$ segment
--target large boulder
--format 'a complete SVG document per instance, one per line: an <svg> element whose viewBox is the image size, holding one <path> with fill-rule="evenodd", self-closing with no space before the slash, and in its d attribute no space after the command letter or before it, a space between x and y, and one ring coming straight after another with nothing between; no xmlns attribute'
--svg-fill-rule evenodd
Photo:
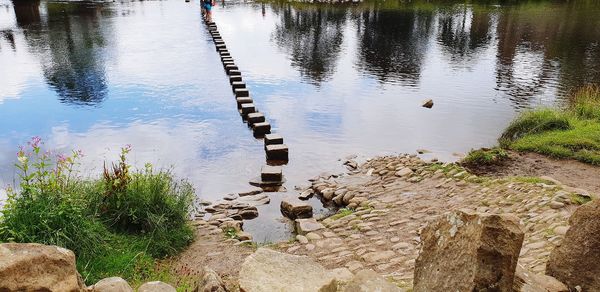
<svg viewBox="0 0 600 292"><path fill-rule="evenodd" d="M123 279L119 277L110 277L101 280L89 288L90 291L95 292L133 292L133 290L127 282Z"/></svg>
<svg viewBox="0 0 600 292"><path fill-rule="evenodd" d="M546 266L546 274L554 277L567 285L571 290L578 286L584 291L600 291L600 201L595 200L579 207L573 214L569 220L570 227L567 231L561 245L553 250Z"/></svg>
<svg viewBox="0 0 600 292"><path fill-rule="evenodd" d="M513 284L513 291L516 292L569 292L569 290L566 285L565 285L551 276L539 274L531 273L521 266L517 265L515 276Z"/></svg>
<svg viewBox="0 0 600 292"><path fill-rule="evenodd" d="M512 288L515 270L524 235L515 216L510 215L472 214L461 211L447 213L426 226L421 233L422 248L416 261L414 276L414 291L510 291Z"/></svg>
<svg viewBox="0 0 600 292"><path fill-rule="evenodd" d="M351 274L342 272L338 270L328 270L308 257L292 255L278 252L265 248L259 248L255 253L247 257L242 266L239 275L239 280L240 290L246 292L281 291L290 291L317 292L323 287L328 286L337 279L341 281L346 281Z"/></svg>
<svg viewBox="0 0 600 292"><path fill-rule="evenodd" d="M71 251L60 247L29 243L24 244L16 243L0 244L0 291L80 291L85 288L76 269L75 260L75 254Z"/></svg>

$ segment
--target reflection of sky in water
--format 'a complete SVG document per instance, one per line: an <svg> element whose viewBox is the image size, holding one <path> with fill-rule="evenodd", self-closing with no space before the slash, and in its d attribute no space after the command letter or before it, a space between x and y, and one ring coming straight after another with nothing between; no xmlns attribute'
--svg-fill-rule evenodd
<svg viewBox="0 0 600 292"><path fill-rule="evenodd" d="M520 108L552 103L557 95L583 79L592 80L599 74L597 35L592 33L583 37L582 44L564 52L548 39L572 43L567 36L552 30L556 19L573 22L574 29L598 23L584 17L563 17L573 10L559 9L547 19L539 19L538 35L530 31L531 23L519 10L483 9L462 9L454 11L379 11L370 7L348 11L324 9L297 10L285 5L266 6L264 17L258 4L216 6L215 19L231 53L242 72L257 106L267 116L275 131L282 134L290 148L290 163L285 169L289 189L322 171L341 170L339 159L351 154L368 156L428 149L441 159L456 159L451 153L494 144L497 136ZM197 4L174 1L97 4L84 3L74 4L40 2L38 14L27 14L29 2L15 8L6 0L0 2L0 66L0 181L5 184L14 182L14 152L32 136L40 135L50 148L67 151L74 148L85 151L84 168L99 171L104 159L115 160L120 146L133 144L132 161L139 166L149 162L161 167L172 167L176 174L190 179L204 198L215 199L226 193L245 188L249 179L257 175L264 160L262 142L253 138L237 113L229 85L213 46L200 20ZM420 108L421 101L432 97L436 105L430 110Z"/></svg>

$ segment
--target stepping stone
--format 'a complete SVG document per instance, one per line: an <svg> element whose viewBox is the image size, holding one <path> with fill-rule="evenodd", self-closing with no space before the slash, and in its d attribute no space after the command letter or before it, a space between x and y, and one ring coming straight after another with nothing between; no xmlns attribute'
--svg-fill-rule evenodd
<svg viewBox="0 0 600 292"><path fill-rule="evenodd" d="M225 65L225 69L227 72L228 73L233 70L237 70L239 69L236 65L228 64L229 65Z"/></svg>
<svg viewBox="0 0 600 292"><path fill-rule="evenodd" d="M264 138L265 148L267 145L282 144L283 144L283 138L281 135L277 134L266 134Z"/></svg>
<svg viewBox="0 0 600 292"><path fill-rule="evenodd" d="M227 48L223 45L224 46L219 45L216 50L219 52L225 52L229 53L228 52Z"/></svg>
<svg viewBox="0 0 600 292"><path fill-rule="evenodd" d="M308 233L316 231L324 228L324 226L313 218L310 218L306 219L296 219L295 222L295 227L296 233L301 235L305 235Z"/></svg>
<svg viewBox="0 0 600 292"><path fill-rule="evenodd" d="M220 52L218 53L222 56L221 57L225 56L226 57L231 57L230 53L228 52Z"/></svg>
<svg viewBox="0 0 600 292"><path fill-rule="evenodd" d="M282 167L280 166L272 166L266 165L262 167L261 172L261 179L264 181L273 181L280 182L283 180Z"/></svg>
<svg viewBox="0 0 600 292"><path fill-rule="evenodd" d="M219 44L225 45L224 41L220 38L216 39L214 39L215 45L221 45Z"/></svg>
<svg viewBox="0 0 600 292"><path fill-rule="evenodd" d="M271 127L270 123L269 123L265 121L265 122L254 123L252 126L254 134L254 136L262 136L271 132Z"/></svg>
<svg viewBox="0 0 600 292"><path fill-rule="evenodd" d="M239 97L241 98L236 98L236 102L237 102L238 109L241 109L242 104L253 103L253 102L252 98L248 97Z"/></svg>
<svg viewBox="0 0 600 292"><path fill-rule="evenodd" d="M255 106L253 103L245 103L240 106L240 111L242 115L242 116L246 117L249 113L252 113L256 111Z"/></svg>
<svg viewBox="0 0 600 292"><path fill-rule="evenodd" d="M234 90L236 98L237 97L248 97L249 95L249 90L246 88L239 88Z"/></svg>
<svg viewBox="0 0 600 292"><path fill-rule="evenodd" d="M241 76L241 72L238 70L231 70L229 73L230 76Z"/></svg>
<svg viewBox="0 0 600 292"><path fill-rule="evenodd" d="M234 62L234 59L231 57L221 57L222 62L226 62L229 61Z"/></svg>
<svg viewBox="0 0 600 292"><path fill-rule="evenodd" d="M288 199L281 200L280 209L282 214L287 217L291 219L304 218L311 218L313 215L313 209L311 205L306 202L293 198Z"/></svg>
<svg viewBox="0 0 600 292"><path fill-rule="evenodd" d="M267 160L273 160L288 161L289 159L288 147L284 144L274 144L270 145L266 145L266 152Z"/></svg>
<svg viewBox="0 0 600 292"><path fill-rule="evenodd" d="M230 84L237 81L241 82L242 80L242 79L241 75L230 75L229 80L230 78Z"/></svg>
<svg viewBox="0 0 600 292"><path fill-rule="evenodd" d="M246 84L244 82L238 81L234 81L236 82L232 82L231 85L233 89L244 88L246 88Z"/></svg>
<svg viewBox="0 0 600 292"><path fill-rule="evenodd" d="M247 115L247 120L249 125L251 125L265 121L265 115L259 112L254 112L256 113L251 113Z"/></svg>

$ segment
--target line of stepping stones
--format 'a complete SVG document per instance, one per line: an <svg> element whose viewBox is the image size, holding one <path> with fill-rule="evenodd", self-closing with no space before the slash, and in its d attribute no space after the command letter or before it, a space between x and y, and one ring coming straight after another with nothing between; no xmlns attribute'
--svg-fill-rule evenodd
<svg viewBox="0 0 600 292"><path fill-rule="evenodd" d="M237 108L243 120L252 130L255 138L263 138L266 155L267 164L262 167L260 177L250 181L250 184L256 186L263 188L280 187L284 183L283 173L281 165L285 164L289 161L288 148L283 142L283 138L280 134L271 133L271 125L266 119L263 113L259 112L255 105L248 89L242 78L242 74L227 48L226 45L219 32L215 22L205 20L208 30L212 37L230 82L236 100Z"/></svg>

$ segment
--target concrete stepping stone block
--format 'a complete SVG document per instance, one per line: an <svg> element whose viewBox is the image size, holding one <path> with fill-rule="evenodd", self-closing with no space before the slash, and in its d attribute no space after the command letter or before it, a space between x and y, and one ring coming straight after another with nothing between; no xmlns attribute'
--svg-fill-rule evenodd
<svg viewBox="0 0 600 292"><path fill-rule="evenodd" d="M283 144L274 144L272 145L267 145L266 148L266 152L267 160L273 160L288 161L289 159L289 153L287 145Z"/></svg>
<svg viewBox="0 0 600 292"><path fill-rule="evenodd" d="M240 109L241 115L245 117L246 116L250 113L252 113L256 111L255 106L253 103L245 103L241 105Z"/></svg>
<svg viewBox="0 0 600 292"><path fill-rule="evenodd" d="M229 78L230 80L230 84L237 81L241 82L242 80L242 79L241 75L231 75L231 73Z"/></svg>
<svg viewBox="0 0 600 292"><path fill-rule="evenodd" d="M252 98L248 97L238 97L240 98L236 98L237 105L238 109L241 109L241 106L244 104L253 103L253 102Z"/></svg>
<svg viewBox="0 0 600 292"><path fill-rule="evenodd" d="M267 145L282 144L283 144L283 137L279 134L267 134L268 135L265 135L264 140L265 148Z"/></svg>
<svg viewBox="0 0 600 292"><path fill-rule="evenodd" d="M222 55L221 60L223 62L228 62L226 61L234 62L234 59L231 57L223 57Z"/></svg>
<svg viewBox="0 0 600 292"><path fill-rule="evenodd" d="M239 89L235 89L234 92L236 97L248 97L249 95L249 90L246 88L237 88Z"/></svg>
<svg viewBox="0 0 600 292"><path fill-rule="evenodd" d="M228 72L230 76L241 76L241 71L237 70L230 70L232 71Z"/></svg>
<svg viewBox="0 0 600 292"><path fill-rule="evenodd" d="M216 39L214 39L215 46L216 45L225 45L225 42L220 38Z"/></svg>
<svg viewBox="0 0 600 292"><path fill-rule="evenodd" d="M291 219L304 218L311 218L313 215L313 210L312 206L305 201L301 201L295 198L289 198L281 200L280 209L281 213L285 216Z"/></svg>
<svg viewBox="0 0 600 292"><path fill-rule="evenodd" d="M225 45L218 45L216 49L219 52L228 52L228 51Z"/></svg>
<svg viewBox="0 0 600 292"><path fill-rule="evenodd" d="M230 53L227 51L223 51L218 53L221 55L219 56L224 57L231 57Z"/></svg>
<svg viewBox="0 0 600 292"><path fill-rule="evenodd" d="M261 179L264 181L274 181L281 182L283 179L283 171L281 166L274 166L266 165L261 168Z"/></svg>
<svg viewBox="0 0 600 292"><path fill-rule="evenodd" d="M259 112L254 112L256 113L251 113L247 115L247 120L248 124L252 126L254 124L263 122L266 120L264 114Z"/></svg>
<svg viewBox="0 0 600 292"><path fill-rule="evenodd" d="M246 88L246 84L244 82L238 81L234 81L236 82L232 82L231 85L233 89Z"/></svg>
<svg viewBox="0 0 600 292"><path fill-rule="evenodd" d="M265 121L265 122L254 123L252 126L254 134L254 136L262 136L266 134L269 134L271 130L271 126L270 123Z"/></svg>

